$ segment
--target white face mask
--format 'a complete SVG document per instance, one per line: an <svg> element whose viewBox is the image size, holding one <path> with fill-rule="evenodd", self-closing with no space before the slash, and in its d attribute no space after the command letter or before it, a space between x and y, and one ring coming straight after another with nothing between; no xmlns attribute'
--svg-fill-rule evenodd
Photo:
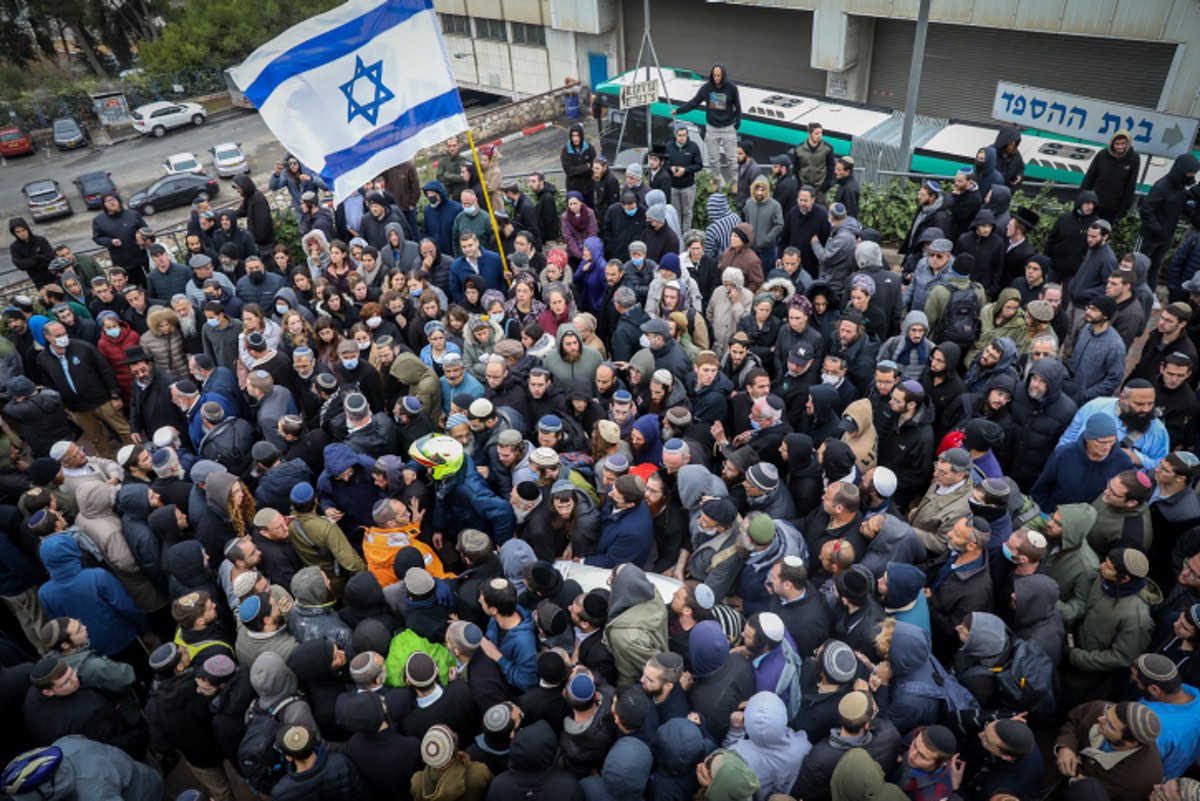
<svg viewBox="0 0 1200 801"><path fill-rule="evenodd" d="M841 376L834 374L822 373L821 377L822 383L829 385L837 385L841 379Z"/></svg>
<svg viewBox="0 0 1200 801"><path fill-rule="evenodd" d="M368 328L372 329L376 329L381 325L382 321L382 317L378 316L372 316L366 320L366 324Z"/></svg>
<svg viewBox="0 0 1200 801"><path fill-rule="evenodd" d="M56 337L53 341L53 343L56 347L63 348L67 347L69 340L69 336L62 336Z"/></svg>

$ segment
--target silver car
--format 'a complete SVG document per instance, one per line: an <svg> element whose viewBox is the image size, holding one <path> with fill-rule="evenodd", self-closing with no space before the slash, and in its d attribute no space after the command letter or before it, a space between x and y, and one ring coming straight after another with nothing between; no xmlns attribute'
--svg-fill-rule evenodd
<svg viewBox="0 0 1200 801"><path fill-rule="evenodd" d="M248 160L239 143L229 142L215 145L209 149L216 174L223 178L230 178L237 175L251 172Z"/></svg>

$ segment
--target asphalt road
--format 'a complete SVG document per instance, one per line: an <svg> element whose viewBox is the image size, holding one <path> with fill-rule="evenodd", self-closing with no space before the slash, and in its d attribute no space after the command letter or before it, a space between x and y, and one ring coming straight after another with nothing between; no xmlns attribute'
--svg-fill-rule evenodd
<svg viewBox="0 0 1200 801"><path fill-rule="evenodd" d="M58 181L75 211L74 215L32 225L34 230L54 243L65 242L75 249L91 248L91 221L99 211L87 211L72 181L79 175L91 171L108 171L122 195L127 197L163 175L161 163L168 155L184 152L192 152L211 169L210 146L227 141L241 142L249 158L254 177L265 177L282 153L280 146L255 112L234 112L200 126L176 129L160 139L140 137L110 145L97 145L87 150L62 152L52 149L41 149L33 155L9 159L0 169L0 215L5 221L0 234L0 287L18 280L24 275L14 271L8 251L11 238L6 222L14 216L30 217L20 187L33 180L53 178ZM159 228L184 220L191 210L187 206L159 213L147 221L154 227ZM217 202L233 196L231 182L224 178Z"/></svg>
<svg viewBox="0 0 1200 801"><path fill-rule="evenodd" d="M99 211L87 211L72 182L79 174L97 170L109 172L122 195L127 197L163 175L161 161L173 153L192 152L211 170L210 146L227 141L240 142L249 158L253 177L264 189L269 174L284 150L255 112L234 112L198 127L179 128L160 139L145 137L69 152L41 149L34 155L9 159L0 169L0 217L4 221L0 231L0 289L25 277L13 267L8 249L11 238L6 221L17 215L30 219L20 187L33 180L56 178L76 211L74 215L32 225L34 230L54 243L65 242L77 251L96 247L91 240L91 221ZM559 152L566 135L565 127L555 126L503 145L503 171L510 175L558 168ZM158 230L185 220L191 210L187 206L158 213L146 221ZM237 197L229 179L222 179L221 190L214 201L221 203ZM547 176L562 189L562 176Z"/></svg>

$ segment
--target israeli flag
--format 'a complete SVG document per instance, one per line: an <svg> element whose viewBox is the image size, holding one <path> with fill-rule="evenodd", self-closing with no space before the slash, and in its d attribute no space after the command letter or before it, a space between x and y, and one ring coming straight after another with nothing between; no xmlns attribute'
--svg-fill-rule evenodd
<svg viewBox="0 0 1200 801"><path fill-rule="evenodd" d="M334 188L335 200L339 203L381 172L413 157L417 151L466 130L467 123L432 0L355 0L302 22L256 50L248 59L230 72L236 83L257 108L271 132L294 155L317 172Z"/></svg>

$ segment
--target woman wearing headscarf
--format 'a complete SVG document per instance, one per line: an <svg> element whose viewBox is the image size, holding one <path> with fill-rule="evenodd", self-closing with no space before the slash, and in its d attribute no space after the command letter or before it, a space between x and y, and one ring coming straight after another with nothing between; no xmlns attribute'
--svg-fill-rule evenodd
<svg viewBox="0 0 1200 801"><path fill-rule="evenodd" d="M785 460L787 487L796 509L797 519L804 519L820 504L823 487L823 475L821 467L817 460L812 438L808 434L792 433L785 437L781 454Z"/></svg>
<svg viewBox="0 0 1200 801"><path fill-rule="evenodd" d="M562 235L572 267L578 266L584 258L583 249L587 239L597 237L599 233L596 215L593 210L586 205L583 194L573 190L567 192L566 210L562 214L561 223ZM593 250L592 256L599 266L605 264Z"/></svg>

